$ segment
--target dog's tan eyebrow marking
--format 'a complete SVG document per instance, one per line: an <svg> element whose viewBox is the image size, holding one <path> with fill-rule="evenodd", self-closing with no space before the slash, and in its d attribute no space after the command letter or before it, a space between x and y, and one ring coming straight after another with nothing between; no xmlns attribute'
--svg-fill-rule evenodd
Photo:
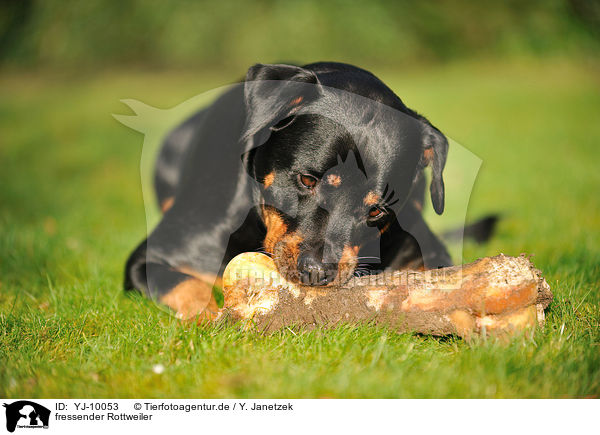
<svg viewBox="0 0 600 435"><path fill-rule="evenodd" d="M294 106L302 102L303 101L303 97L302 96L298 96L290 102L290 105Z"/></svg>
<svg viewBox="0 0 600 435"><path fill-rule="evenodd" d="M331 174L329 175L328 175L326 180L328 184L333 185L331 186L337 187L341 184L342 180L340 176L335 174Z"/></svg>
<svg viewBox="0 0 600 435"><path fill-rule="evenodd" d="M417 200L413 200L413 204L415 208L419 211L422 211L423 205L422 203Z"/></svg>
<svg viewBox="0 0 600 435"><path fill-rule="evenodd" d="M161 204L161 210L163 214L165 213L173 206L174 202L174 197L167 197Z"/></svg>
<svg viewBox="0 0 600 435"><path fill-rule="evenodd" d="M273 183L275 177L275 173L273 172L271 172L265 176L263 182L265 188L269 188Z"/></svg>
<svg viewBox="0 0 600 435"><path fill-rule="evenodd" d="M380 200L381 199L379 195L378 195L372 191L371 191L365 196L363 201L365 205L370 206L377 204Z"/></svg>
<svg viewBox="0 0 600 435"><path fill-rule="evenodd" d="M423 152L423 156L425 164L425 165L429 165L433 159L434 155L434 152L433 147L428 147L430 148L426 148Z"/></svg>

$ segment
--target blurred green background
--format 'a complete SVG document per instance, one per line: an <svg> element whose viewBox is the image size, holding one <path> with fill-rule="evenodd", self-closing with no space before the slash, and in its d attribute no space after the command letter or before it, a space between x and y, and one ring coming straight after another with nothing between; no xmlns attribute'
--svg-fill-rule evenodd
<svg viewBox="0 0 600 435"><path fill-rule="evenodd" d="M484 2L460 0L430 2L386 1L211 1L0 1L0 391L0 397L596 397L600 395L600 88L600 7L598 1L566 0ZM162 109L171 108L199 94L240 78L251 63L286 61L306 63L321 60L345 61L373 71L410 106L424 114L447 135L482 159L483 163L468 205L468 221L494 211L503 215L497 232L488 245L464 244L464 261L488 255L529 253L552 287L556 299L548 310L546 326L532 338L522 337L505 344L492 339L468 343L456 337L439 338L397 333L369 326L307 331L295 328L268 335L224 325L193 327L184 325L143 298L126 296L122 289L123 265L132 248L146 236L146 219L140 181L142 135L116 122L110 113L132 113L118 100L131 97ZM434 224L435 228L448 228L451 206ZM161 374L152 369L157 363L165 368Z"/></svg>
<svg viewBox="0 0 600 435"><path fill-rule="evenodd" d="M464 0L447 0L427 2L379 0L371 1L314 0L298 1L271 0L193 1L128 0L118 1L4 0L0 7L0 59L4 65L90 68L135 65L169 68L190 67L202 68L227 67L243 68L253 63L279 60L312 61L321 59L350 61L368 67L375 65L399 65L416 62L436 62L475 56L568 55L596 53L600 42L600 3L596 0L516 0L484 2Z"/></svg>

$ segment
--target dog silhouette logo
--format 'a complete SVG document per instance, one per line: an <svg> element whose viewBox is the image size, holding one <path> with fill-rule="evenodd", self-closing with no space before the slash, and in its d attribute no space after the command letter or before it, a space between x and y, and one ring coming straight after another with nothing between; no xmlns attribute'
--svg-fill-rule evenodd
<svg viewBox="0 0 600 435"><path fill-rule="evenodd" d="M48 428L50 415L51 411L43 406L31 401L21 400L23 401L17 401L10 404L2 404L6 409L6 427L9 432L14 432L16 428Z"/></svg>

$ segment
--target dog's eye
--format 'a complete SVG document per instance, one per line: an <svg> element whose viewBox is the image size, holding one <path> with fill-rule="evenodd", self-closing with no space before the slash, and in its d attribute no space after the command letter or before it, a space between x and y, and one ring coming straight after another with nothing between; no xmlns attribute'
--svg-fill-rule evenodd
<svg viewBox="0 0 600 435"><path fill-rule="evenodd" d="M319 180L315 177L311 175L307 174L300 174L299 176L299 180L301 184L305 187L309 189L313 189L316 185L318 181Z"/></svg>
<svg viewBox="0 0 600 435"><path fill-rule="evenodd" d="M384 211L378 207L373 207L369 210L368 215L370 219L377 219L383 216L384 215Z"/></svg>

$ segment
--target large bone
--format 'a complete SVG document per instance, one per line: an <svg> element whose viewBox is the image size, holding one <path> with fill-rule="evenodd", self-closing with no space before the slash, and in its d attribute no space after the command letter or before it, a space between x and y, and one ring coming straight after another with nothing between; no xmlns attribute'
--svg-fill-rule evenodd
<svg viewBox="0 0 600 435"><path fill-rule="evenodd" d="M259 253L245 253L237 256L228 264L223 276L224 308L234 320L249 320L248 324L263 330L274 330L288 325L329 326L341 323L374 322L388 325L401 332L411 331L436 335L457 334L466 338L476 335L513 333L533 329L544 321L544 310L552 300L551 289L526 256L512 257L501 255L484 258L470 264L428 271L397 271L392 273L355 278L343 286L311 287L288 282L278 272L271 258Z"/></svg>

